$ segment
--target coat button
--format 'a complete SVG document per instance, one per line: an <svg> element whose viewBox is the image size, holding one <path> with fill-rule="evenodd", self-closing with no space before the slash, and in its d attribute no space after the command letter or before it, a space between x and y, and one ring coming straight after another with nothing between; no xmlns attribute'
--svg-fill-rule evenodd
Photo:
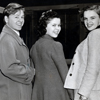
<svg viewBox="0 0 100 100"><path fill-rule="evenodd" d="M71 73L68 75L72 76L72 73Z"/></svg>

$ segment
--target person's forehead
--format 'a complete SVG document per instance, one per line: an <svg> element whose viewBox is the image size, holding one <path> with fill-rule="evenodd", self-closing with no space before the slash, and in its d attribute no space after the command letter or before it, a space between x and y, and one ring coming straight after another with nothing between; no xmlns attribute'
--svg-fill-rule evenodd
<svg viewBox="0 0 100 100"><path fill-rule="evenodd" d="M97 16L99 15L94 11L96 10L88 10L84 12L84 17Z"/></svg>
<svg viewBox="0 0 100 100"><path fill-rule="evenodd" d="M12 15L24 15L24 11L22 10L18 10Z"/></svg>

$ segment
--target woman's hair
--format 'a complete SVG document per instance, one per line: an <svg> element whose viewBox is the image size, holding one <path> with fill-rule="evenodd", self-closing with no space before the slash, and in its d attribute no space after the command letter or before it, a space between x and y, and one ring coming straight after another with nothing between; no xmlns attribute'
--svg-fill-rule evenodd
<svg viewBox="0 0 100 100"><path fill-rule="evenodd" d="M89 5L91 6L87 6L85 7L79 11L81 20L83 23L84 19L84 12L90 10L94 10L100 17L100 6L98 5Z"/></svg>
<svg viewBox="0 0 100 100"><path fill-rule="evenodd" d="M25 13L25 8L21 5L17 3L9 3L5 8L3 12L4 17L5 16L8 16L12 14L14 14L19 10L23 10Z"/></svg>
<svg viewBox="0 0 100 100"><path fill-rule="evenodd" d="M39 20L37 29L38 33L38 37L40 37L46 34L46 29L47 25L51 19L56 18L60 18L57 13L57 12L50 10L47 11L42 13L42 14Z"/></svg>

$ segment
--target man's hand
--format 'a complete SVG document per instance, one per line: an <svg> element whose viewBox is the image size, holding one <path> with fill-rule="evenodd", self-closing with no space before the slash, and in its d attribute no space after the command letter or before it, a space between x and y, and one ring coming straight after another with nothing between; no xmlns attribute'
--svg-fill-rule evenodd
<svg viewBox="0 0 100 100"><path fill-rule="evenodd" d="M80 96L80 100L88 100L88 98L82 95Z"/></svg>

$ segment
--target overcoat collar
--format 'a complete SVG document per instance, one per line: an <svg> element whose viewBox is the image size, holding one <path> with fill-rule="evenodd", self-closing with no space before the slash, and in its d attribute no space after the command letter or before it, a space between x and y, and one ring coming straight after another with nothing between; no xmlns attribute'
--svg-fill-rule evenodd
<svg viewBox="0 0 100 100"><path fill-rule="evenodd" d="M25 45L26 46L23 40L23 39L20 38L11 28L6 25L3 27L3 28L2 32L3 32L10 35L21 45ZM4 33L0 33L2 34Z"/></svg>
<svg viewBox="0 0 100 100"><path fill-rule="evenodd" d="M42 38L52 40L54 40L52 37L46 34L43 36L42 37Z"/></svg>

